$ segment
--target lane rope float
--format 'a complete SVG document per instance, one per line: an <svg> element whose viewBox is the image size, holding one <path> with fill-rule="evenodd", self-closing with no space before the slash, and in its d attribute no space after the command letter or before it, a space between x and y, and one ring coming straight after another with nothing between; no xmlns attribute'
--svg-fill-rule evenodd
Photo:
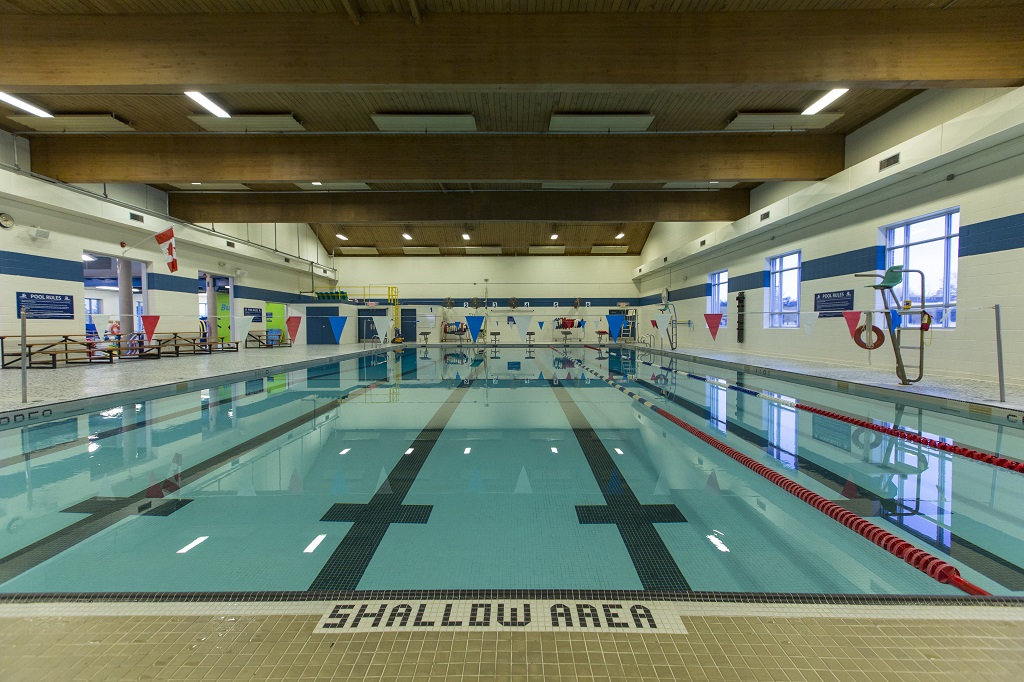
<svg viewBox="0 0 1024 682"><path fill-rule="evenodd" d="M580 362L584 370L670 421L744 466L898 558L937 581L957 588L968 594L979 596L992 596L989 592L963 578L956 567L842 507L770 468L761 464L728 445L707 434ZM562 352L553 347L549 346L553 351Z"/></svg>
<svg viewBox="0 0 1024 682"><path fill-rule="evenodd" d="M853 425L876 432L930 447L1004 469L1024 474L1024 462L927 437L903 429L876 424L860 418L851 417L827 410L811 406L732 384L720 378L696 375L645 361L638 361L642 364L687 377L701 382L716 384L728 389ZM873 437L871 447L877 446L881 441L876 442ZM585 348L596 349L592 345ZM862 445L858 438L857 444Z"/></svg>

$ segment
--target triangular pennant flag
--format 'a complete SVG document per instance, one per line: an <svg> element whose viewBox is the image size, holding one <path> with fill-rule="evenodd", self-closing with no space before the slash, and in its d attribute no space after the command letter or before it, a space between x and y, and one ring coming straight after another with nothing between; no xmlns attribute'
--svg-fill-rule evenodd
<svg viewBox="0 0 1024 682"><path fill-rule="evenodd" d="M377 484L376 492L379 494L393 494L393 490L389 483L387 471L382 467Z"/></svg>
<svg viewBox="0 0 1024 682"><path fill-rule="evenodd" d="M485 316L479 315L466 315L467 326L473 342L476 342L481 330Z"/></svg>
<svg viewBox="0 0 1024 682"><path fill-rule="evenodd" d="M153 335L160 319L160 315L143 315L141 318L145 335L148 340L152 341Z"/></svg>
<svg viewBox="0 0 1024 682"><path fill-rule="evenodd" d="M705 314L704 316L709 330L712 336L713 340L716 340L718 332L722 322L723 314L721 313L716 313L714 314Z"/></svg>
<svg viewBox="0 0 1024 682"><path fill-rule="evenodd" d="M571 373L569 372L567 372L565 379L567 381L571 381L572 379Z"/></svg>
<svg viewBox="0 0 1024 682"><path fill-rule="evenodd" d="M855 337L857 328L859 325L862 313L859 311L843 311L843 316L848 326L851 337Z"/></svg>
<svg viewBox="0 0 1024 682"><path fill-rule="evenodd" d="M332 487L332 493L339 494L343 494L348 492L347 483L343 471L340 467L336 472L336 473Z"/></svg>
<svg viewBox="0 0 1024 682"><path fill-rule="evenodd" d="M173 228L168 229L154 236L165 257L169 271L173 273L178 270L174 235Z"/></svg>
<svg viewBox="0 0 1024 682"><path fill-rule="evenodd" d="M540 380L544 380L544 377L543 372L540 372L538 376L539 381Z"/></svg>
<svg viewBox="0 0 1024 682"><path fill-rule="evenodd" d="M606 492L609 494L623 494L624 491L622 479L617 468L615 467L606 487Z"/></svg>
<svg viewBox="0 0 1024 682"><path fill-rule="evenodd" d="M583 328L585 327L586 321L585 319L581 319L578 324L578 327L582 329Z"/></svg>
<svg viewBox="0 0 1024 682"><path fill-rule="evenodd" d="M290 339L293 344L296 342L299 328L302 321L302 316L289 316L286 320L286 325Z"/></svg>
<svg viewBox="0 0 1024 682"><path fill-rule="evenodd" d="M843 488L842 493L843 496L849 499L856 499L860 497L858 491L857 485L851 480L847 480Z"/></svg>
<svg viewBox="0 0 1024 682"><path fill-rule="evenodd" d="M895 330L900 326L902 321L902 317L896 308L892 308L894 309L890 309L890 316L891 320L890 325L890 332L895 334Z"/></svg>
<svg viewBox="0 0 1024 682"><path fill-rule="evenodd" d="M243 316L239 317L235 317L234 320L233 328L236 333L236 340L240 341L244 341L247 337L250 328L254 320L253 316Z"/></svg>
<svg viewBox="0 0 1024 682"><path fill-rule="evenodd" d="M347 320L347 316L331 316L327 318L335 344L340 343L343 331Z"/></svg>
<svg viewBox="0 0 1024 682"><path fill-rule="evenodd" d="M538 321L538 325L541 330L543 329L544 323L543 321Z"/></svg>
<svg viewBox="0 0 1024 682"><path fill-rule="evenodd" d="M625 323L625 315L606 315L606 319L608 323L609 333L613 341L617 342L621 332Z"/></svg>
<svg viewBox="0 0 1024 682"><path fill-rule="evenodd" d="M455 378L456 383L460 383L461 382L461 378L459 372L457 372Z"/></svg>
<svg viewBox="0 0 1024 682"><path fill-rule="evenodd" d="M392 314L385 315L384 326L384 330L379 330L382 338L387 337L393 339L394 327L394 318Z"/></svg>
<svg viewBox="0 0 1024 682"><path fill-rule="evenodd" d="M523 466L519 475L514 491L515 494L532 494L532 487L528 477L524 466Z"/></svg>
<svg viewBox="0 0 1024 682"><path fill-rule="evenodd" d="M668 340L668 332L671 319L671 314L657 314L652 316L652 324L658 329L660 336L664 339Z"/></svg>
<svg viewBox="0 0 1024 682"><path fill-rule="evenodd" d="M474 493L482 493L486 491L479 471L478 469L473 469L470 478L467 490Z"/></svg>
<svg viewBox="0 0 1024 682"><path fill-rule="evenodd" d="M526 335L528 331L533 317L529 315L517 315L512 318L515 326L520 336L521 341L525 343L527 339Z"/></svg>
<svg viewBox="0 0 1024 682"><path fill-rule="evenodd" d="M716 472L713 470L709 476L706 485L707 489L715 492L719 492L721 491L719 483Z"/></svg>
<svg viewBox="0 0 1024 682"><path fill-rule="evenodd" d="M296 467L291 475L289 486L289 491L294 495L303 495L303 486L302 479Z"/></svg>

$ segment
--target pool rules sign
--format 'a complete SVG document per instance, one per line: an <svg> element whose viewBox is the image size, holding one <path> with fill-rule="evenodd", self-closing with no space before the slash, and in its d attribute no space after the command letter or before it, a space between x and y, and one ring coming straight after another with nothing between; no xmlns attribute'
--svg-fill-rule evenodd
<svg viewBox="0 0 1024 682"><path fill-rule="evenodd" d="M407 601L351 601L334 603L315 628L315 632L322 634L333 633L387 631L459 630L466 631L495 630L644 632L686 634L677 602L661 602L549 600L411 600Z"/></svg>

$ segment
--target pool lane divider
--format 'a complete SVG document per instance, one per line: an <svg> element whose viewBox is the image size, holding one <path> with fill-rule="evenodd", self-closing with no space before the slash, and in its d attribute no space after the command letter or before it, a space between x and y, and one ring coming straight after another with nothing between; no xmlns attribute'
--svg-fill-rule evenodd
<svg viewBox="0 0 1024 682"><path fill-rule="evenodd" d="M858 418L844 415L828 410L773 396L729 383L722 379L698 375L640 360L641 364L687 377L691 379L707 383L713 383L734 391L742 393L832 419L933 448L1019 473L1024 473L1024 462L929 438L898 428L887 427ZM594 346L585 347L597 350Z"/></svg>
<svg viewBox="0 0 1024 682"><path fill-rule="evenodd" d="M988 592L963 578L956 567L857 515L762 464L657 406L651 402L590 368L581 362L583 369L670 421L759 475L895 556L939 582L953 586L969 594L979 596L992 596Z"/></svg>

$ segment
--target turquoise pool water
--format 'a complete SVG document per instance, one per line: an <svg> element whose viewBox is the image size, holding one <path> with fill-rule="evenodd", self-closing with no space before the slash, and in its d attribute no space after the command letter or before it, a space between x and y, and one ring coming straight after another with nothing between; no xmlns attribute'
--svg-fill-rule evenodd
<svg viewBox="0 0 1024 682"><path fill-rule="evenodd" d="M962 595L959 590L931 579L590 374L606 375L719 440L956 566L966 579L996 595L1024 595L1024 475L869 431L684 375L713 376L734 384L1019 458L1023 451L1021 431L925 410L692 364L666 360L619 350L502 348L498 350L411 348L123 406L114 401L93 413L0 432L0 593L511 589L681 591Z"/></svg>

